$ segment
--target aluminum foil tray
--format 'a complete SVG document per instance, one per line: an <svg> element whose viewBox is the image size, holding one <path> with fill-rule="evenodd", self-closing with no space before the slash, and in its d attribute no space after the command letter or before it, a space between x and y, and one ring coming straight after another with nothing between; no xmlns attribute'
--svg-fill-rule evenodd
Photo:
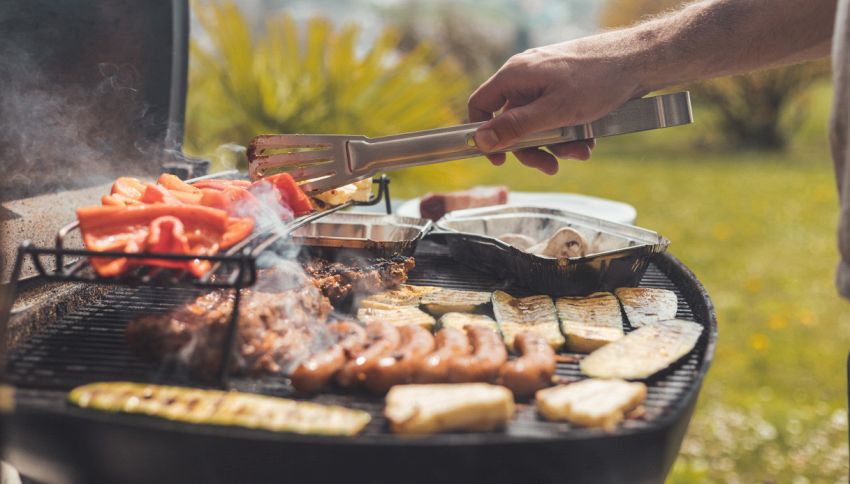
<svg viewBox="0 0 850 484"><path fill-rule="evenodd" d="M518 283L532 291L554 295L585 295L593 292L637 285L654 255L664 252L670 241L653 231L561 210L529 207L506 207L502 206L455 211L448 214L437 222L437 233L446 240L452 257L459 262ZM586 256L571 258L552 258L531 254L500 241L497 237L508 232L527 235L539 241L548 237L563 226L573 228L583 235L590 246Z"/></svg>
<svg viewBox="0 0 850 484"><path fill-rule="evenodd" d="M412 255L418 243L432 229L432 222L424 219L372 213L348 212L338 212L322 218L295 231L292 237L294 242L303 246L312 252L331 258L344 254L377 257L407 256Z"/></svg>

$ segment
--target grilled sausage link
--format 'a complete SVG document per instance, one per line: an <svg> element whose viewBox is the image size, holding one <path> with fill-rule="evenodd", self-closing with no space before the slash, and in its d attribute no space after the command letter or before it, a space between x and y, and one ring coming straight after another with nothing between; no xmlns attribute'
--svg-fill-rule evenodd
<svg viewBox="0 0 850 484"><path fill-rule="evenodd" d="M351 358L339 371L336 376L337 383L344 388L349 388L365 381L366 372L384 356L395 350L400 345L400 335L398 329L391 324L381 321L372 321L366 325L367 341L361 351L352 353Z"/></svg>
<svg viewBox="0 0 850 484"><path fill-rule="evenodd" d="M366 370L365 386L372 391L378 393L384 393L396 384L410 383L417 369L426 356L434 351L435 345L434 338L429 331L418 325L407 325L399 328L401 342L397 349L389 354L382 357L373 365Z"/></svg>
<svg viewBox="0 0 850 484"><path fill-rule="evenodd" d="M532 332L523 332L515 337L515 347L520 355L517 359L508 362L501 368L501 384L512 390L516 398L523 398L533 395L536 391L551 385L556 366L555 353L544 337Z"/></svg>
<svg viewBox="0 0 850 484"><path fill-rule="evenodd" d="M343 365L350 359L352 354L360 351L367 340L366 331L357 323L349 321L336 321L328 325L328 329L337 342L326 349L310 356L299 364L290 376L292 384L298 392L311 393L317 391L324 386Z"/></svg>
<svg viewBox="0 0 850 484"><path fill-rule="evenodd" d="M414 379L417 383L440 383L447 382L449 377L449 362L454 357L468 355L471 351L469 340L464 332L458 329L450 327L446 327L439 331L435 337L435 342L436 350L425 358L419 366L416 372Z"/></svg>
<svg viewBox="0 0 850 484"><path fill-rule="evenodd" d="M507 361L507 352L499 334L492 329L477 325L466 325L465 329L473 349L472 354L451 358L449 364L449 381L457 383L468 382L492 382L498 377L501 366Z"/></svg>

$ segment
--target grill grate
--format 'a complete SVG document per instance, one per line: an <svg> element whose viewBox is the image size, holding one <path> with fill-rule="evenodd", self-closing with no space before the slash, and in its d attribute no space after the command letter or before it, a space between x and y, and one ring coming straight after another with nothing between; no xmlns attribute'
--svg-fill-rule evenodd
<svg viewBox="0 0 850 484"><path fill-rule="evenodd" d="M19 345L10 352L7 377L18 387L18 404L63 406L67 389L94 381L117 380L182 382L170 369L165 369L142 360L130 353L123 335L126 324L135 317L144 313L167 311L175 305L189 301L200 294L200 290L191 288L133 287L117 287L102 298L69 314L40 334ZM685 394L699 383L711 321L696 319L687 295L655 264L651 264L640 285L675 290L679 299L678 318L697 321L707 327L697 347L679 363L649 380L644 418L624 421L622 429L644 429L653 427L653 422L678 411ZM409 283L477 290L504 289L516 295L528 294L506 282L461 266L449 257L444 247L424 241L416 252L417 267L410 275ZM386 434L387 425L382 415L383 399L365 394L350 394L331 391L311 397L316 402L343 405L368 411L374 417L364 435ZM518 405L517 416L505 432L510 436L542 438L560 436L571 428L570 424L545 422L538 418L533 405ZM284 377L271 376L257 379L230 378L231 386L237 389L272 395L298 398ZM580 378L578 362L558 362L556 374L567 381Z"/></svg>

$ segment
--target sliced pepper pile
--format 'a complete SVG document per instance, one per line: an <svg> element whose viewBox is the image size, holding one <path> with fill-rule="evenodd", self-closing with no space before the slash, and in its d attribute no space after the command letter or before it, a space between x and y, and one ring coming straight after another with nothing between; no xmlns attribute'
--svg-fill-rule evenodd
<svg viewBox="0 0 850 484"><path fill-rule="evenodd" d="M120 177L114 183L110 194L102 197L102 206L86 207L76 210L84 243L87 249L100 252L111 251L130 253L161 253L206 256L231 247L247 237L254 229L256 217L270 212L284 220L311 212L313 205L289 174L275 175L253 183L241 180L205 180L189 184L171 174L162 174L156 183L146 183L134 178ZM91 262L98 274L105 277L120 275L134 265L144 264L162 267L184 269L197 276L202 275L211 268L210 262L198 259L190 260L144 259L96 257Z"/></svg>

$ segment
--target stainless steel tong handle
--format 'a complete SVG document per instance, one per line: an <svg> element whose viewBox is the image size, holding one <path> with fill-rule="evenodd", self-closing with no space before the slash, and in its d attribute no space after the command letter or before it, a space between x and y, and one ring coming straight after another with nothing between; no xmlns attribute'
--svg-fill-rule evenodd
<svg viewBox="0 0 850 484"><path fill-rule="evenodd" d="M381 170L422 165L473 157L481 154L473 139L475 131L482 123L472 123L451 127L376 138L351 139L347 146L350 171L354 174L369 176ZM554 129L524 136L515 143L499 151L507 152L520 149L629 133L686 124L693 122L690 100L688 91L631 100L605 116L591 123Z"/></svg>

